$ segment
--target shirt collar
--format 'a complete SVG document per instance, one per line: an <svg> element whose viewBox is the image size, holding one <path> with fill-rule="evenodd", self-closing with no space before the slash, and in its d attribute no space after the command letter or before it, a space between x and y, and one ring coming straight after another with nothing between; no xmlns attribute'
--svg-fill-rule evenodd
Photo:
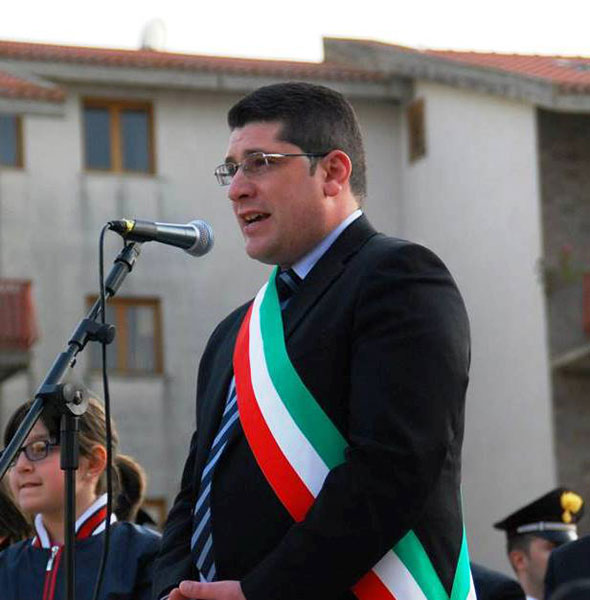
<svg viewBox="0 0 590 600"><path fill-rule="evenodd" d="M318 261L327 251L340 235L349 225L363 214L360 207L348 216L317 245L291 267L301 279L305 278Z"/></svg>
<svg viewBox="0 0 590 600"><path fill-rule="evenodd" d="M98 498L90 506L77 520L75 524L76 539L82 539L103 532L106 526L106 512L107 494L105 493ZM36 534L31 543L35 547L50 548L53 546L49 533L43 524L42 515L37 513L34 520L34 525ZM117 521L116 515L111 514L111 524Z"/></svg>

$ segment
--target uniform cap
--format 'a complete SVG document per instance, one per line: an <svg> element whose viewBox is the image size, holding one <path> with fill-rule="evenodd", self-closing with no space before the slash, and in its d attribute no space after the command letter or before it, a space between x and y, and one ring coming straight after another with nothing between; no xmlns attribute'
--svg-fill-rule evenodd
<svg viewBox="0 0 590 600"><path fill-rule="evenodd" d="M580 495L570 489L559 487L540 497L509 515L502 520L494 524L495 528L505 531L509 539L518 535L529 534L544 538L557 544L561 544L578 538L577 523L584 513L584 501Z"/></svg>

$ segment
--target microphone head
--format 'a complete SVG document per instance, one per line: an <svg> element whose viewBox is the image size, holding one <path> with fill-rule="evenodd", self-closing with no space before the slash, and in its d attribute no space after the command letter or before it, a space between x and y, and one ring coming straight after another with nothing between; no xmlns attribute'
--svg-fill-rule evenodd
<svg viewBox="0 0 590 600"><path fill-rule="evenodd" d="M209 224L202 220L194 220L189 223L195 230L197 234L195 243L189 248L184 250L188 253L194 256L202 256L208 253L212 248L214 244L214 235L213 230Z"/></svg>

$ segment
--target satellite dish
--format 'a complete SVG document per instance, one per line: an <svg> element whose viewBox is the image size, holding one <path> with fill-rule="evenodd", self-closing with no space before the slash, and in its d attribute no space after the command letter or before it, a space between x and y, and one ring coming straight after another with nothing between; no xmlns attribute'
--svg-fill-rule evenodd
<svg viewBox="0 0 590 600"><path fill-rule="evenodd" d="M166 29L163 19L157 18L148 22L143 28L141 38L141 50L161 51L163 50L166 42Z"/></svg>

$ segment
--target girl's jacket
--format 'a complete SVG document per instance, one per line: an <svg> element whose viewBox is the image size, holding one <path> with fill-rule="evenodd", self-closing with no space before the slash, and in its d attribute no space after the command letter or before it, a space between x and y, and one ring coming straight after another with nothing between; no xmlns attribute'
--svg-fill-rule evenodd
<svg viewBox="0 0 590 600"><path fill-rule="evenodd" d="M64 546L53 545L39 515L35 521L36 534L34 538L13 544L0 554L0 600L65 600L65 573ZM109 551L99 600L149 600L151 591L153 561L159 549L160 536L150 529L126 522L117 522L114 515L111 520ZM92 600L102 553L106 520L106 494L94 503L76 522L75 569L75 600Z"/></svg>

